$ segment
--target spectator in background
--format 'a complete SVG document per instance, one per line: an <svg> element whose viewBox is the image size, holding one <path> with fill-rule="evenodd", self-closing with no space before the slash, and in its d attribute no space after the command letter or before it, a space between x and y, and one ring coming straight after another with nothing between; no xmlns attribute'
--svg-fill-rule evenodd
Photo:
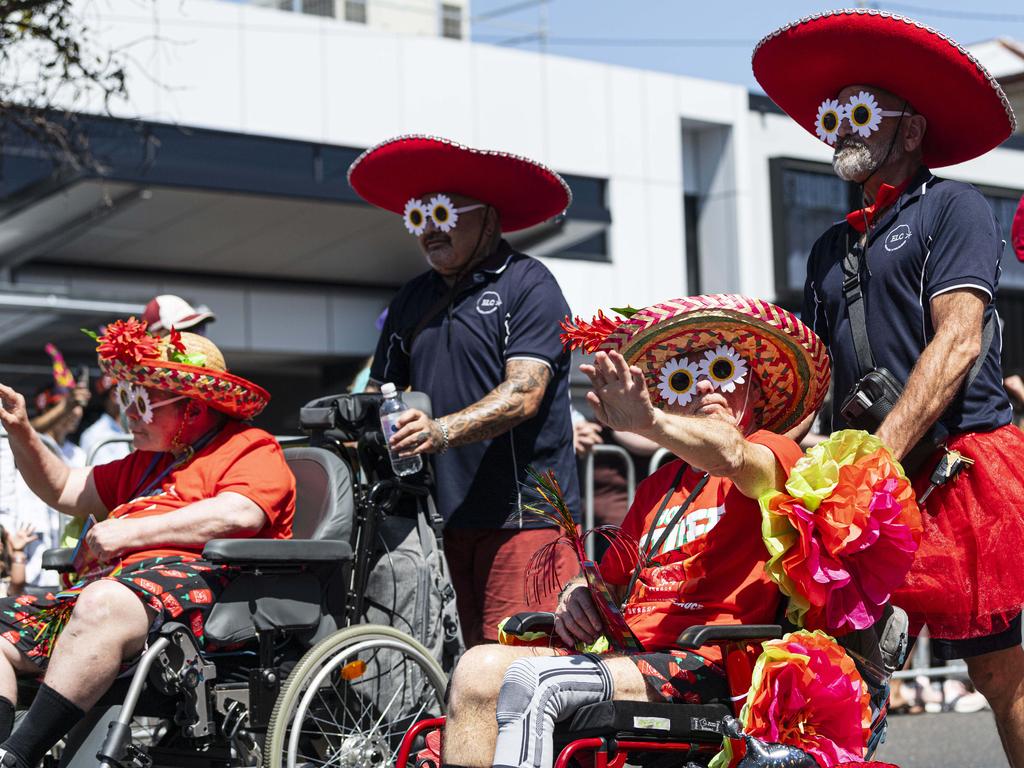
<svg viewBox="0 0 1024 768"><path fill-rule="evenodd" d="M0 523L6 531L27 531L34 534L33 538L22 543L21 550L25 559L23 579L30 587L45 588L57 586L59 582L57 573L42 569L42 555L46 550L60 546L62 533L68 518L41 500L29 487L15 465L5 438L4 453L0 458L0 475L6 475L10 480L5 482L0 507ZM38 390L32 402L31 410L34 414L31 423L44 445L67 465L73 467L85 467L85 452L67 438L80 424L85 404L89 401L88 388L79 387L69 393L60 393L51 385Z"/></svg>
<svg viewBox="0 0 1024 768"><path fill-rule="evenodd" d="M613 430L587 418L574 410L574 448L580 463L580 478L585 483L585 463L597 445L618 445L627 451L633 466L636 484L647 477L651 457L659 448L658 443L633 433ZM627 471L621 456L598 452L594 456L594 525L621 525L631 502ZM608 545L603 537L594 537L595 560L599 560Z"/></svg>
<svg viewBox="0 0 1024 768"><path fill-rule="evenodd" d="M1022 196L1012 224L1011 233L1011 238L1012 246L1016 255L1019 260L1024 261L1024 196Z"/></svg>
<svg viewBox="0 0 1024 768"><path fill-rule="evenodd" d="M504 617L523 610L553 610L555 595L537 602L525 599L525 573L532 554L561 533L544 521L520 518L521 502L534 500L526 467L556 471L568 505L578 520L579 494L573 453L568 390L569 356L558 339L558 325L569 309L556 280L541 262L515 251L501 234L539 224L562 213L572 200L569 188L556 173L534 161L500 152L480 151L432 137L405 136L382 143L362 154L347 173L352 189L370 203L403 216L406 229L416 238L430 268L404 286L391 303L371 369L369 390L387 381L428 394L436 419L412 408L403 414L390 446L404 456L433 454L436 473L438 509L446 523L444 540L466 645L497 641L497 625ZM577 570L568 549L559 546L563 574Z"/></svg>
<svg viewBox="0 0 1024 768"><path fill-rule="evenodd" d="M154 297L148 302L145 308L142 319L146 321L148 330L159 336L167 335L172 328L181 331L187 330L192 333L203 336L207 335L207 326L216 319L215 315L205 304L195 307L177 295L165 294Z"/></svg>
<svg viewBox="0 0 1024 768"><path fill-rule="evenodd" d="M25 552L26 547L37 539L38 535L29 524L11 529L0 528L0 545L2 549L0 556L0 597L17 597L25 593L27 558Z"/></svg>
<svg viewBox="0 0 1024 768"><path fill-rule="evenodd" d="M81 447L88 459L94 448L110 438L121 438L129 437L121 422L121 410L117 400L117 391L110 376L101 376L95 386L96 397L101 400L102 410L99 417L83 431L80 439ZM131 442L110 442L101 446L91 458L91 464L97 465L123 458L131 452Z"/></svg>

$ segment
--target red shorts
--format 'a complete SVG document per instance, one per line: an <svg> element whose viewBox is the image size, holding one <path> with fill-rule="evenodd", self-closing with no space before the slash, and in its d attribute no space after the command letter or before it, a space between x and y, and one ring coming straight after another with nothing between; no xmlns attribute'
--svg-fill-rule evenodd
<svg viewBox="0 0 1024 768"><path fill-rule="evenodd" d="M557 590L536 595L526 572L530 559L542 546L557 539L562 531L554 528L529 529L447 529L444 534L445 551L453 586L456 592L458 610L466 648L485 642L497 642L498 624L506 617L522 611L553 611L557 601ZM580 573L579 565L569 547L559 546L555 548L557 559L558 585Z"/></svg>
<svg viewBox="0 0 1024 768"><path fill-rule="evenodd" d="M922 509L923 540L905 584L893 596L893 602L906 610L911 620L911 632L916 635L926 623L933 638L959 640L997 635L1008 629L1024 603L1024 569L1020 565L1024 546L1024 434L1014 426L1006 426L990 432L961 434L948 440L948 447L975 461L954 480L933 490ZM925 463L912 480L919 498L926 488L939 455Z"/></svg>

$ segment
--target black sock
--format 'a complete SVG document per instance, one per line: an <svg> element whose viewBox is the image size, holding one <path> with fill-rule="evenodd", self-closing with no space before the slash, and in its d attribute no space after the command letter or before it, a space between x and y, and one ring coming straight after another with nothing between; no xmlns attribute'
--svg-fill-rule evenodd
<svg viewBox="0 0 1024 768"><path fill-rule="evenodd" d="M84 717L84 711L44 683L40 687L35 699L22 721L17 731L7 738L0 748L16 755L19 765L25 768L33 768L39 764L46 753Z"/></svg>
<svg viewBox="0 0 1024 768"><path fill-rule="evenodd" d="M15 705L10 701L4 697L0 696L0 743L9 738L12 732L13 728L15 709Z"/></svg>

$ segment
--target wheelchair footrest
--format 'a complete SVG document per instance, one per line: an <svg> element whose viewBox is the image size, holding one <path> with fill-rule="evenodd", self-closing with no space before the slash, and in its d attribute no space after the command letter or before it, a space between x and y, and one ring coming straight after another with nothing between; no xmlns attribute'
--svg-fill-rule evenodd
<svg viewBox="0 0 1024 768"><path fill-rule="evenodd" d="M723 719L733 713L727 705L718 703L695 705L677 703L613 701L584 706L575 713L568 728L574 738L616 735L621 738L674 738L689 741L716 743L722 740L723 731Z"/></svg>

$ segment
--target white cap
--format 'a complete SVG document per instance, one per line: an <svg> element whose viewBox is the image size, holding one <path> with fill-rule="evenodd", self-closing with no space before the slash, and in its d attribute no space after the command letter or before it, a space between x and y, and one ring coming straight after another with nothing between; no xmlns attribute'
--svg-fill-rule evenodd
<svg viewBox="0 0 1024 768"><path fill-rule="evenodd" d="M397 392L395 383L388 382L381 385L380 392L385 397L390 397L396 395Z"/></svg>
<svg viewBox="0 0 1024 768"><path fill-rule="evenodd" d="M146 306L143 317L147 322L149 330L155 333L168 333L172 327L179 331L190 329L202 322L215 319L214 314L204 305L195 308L182 298L175 295L159 295L151 300Z"/></svg>

